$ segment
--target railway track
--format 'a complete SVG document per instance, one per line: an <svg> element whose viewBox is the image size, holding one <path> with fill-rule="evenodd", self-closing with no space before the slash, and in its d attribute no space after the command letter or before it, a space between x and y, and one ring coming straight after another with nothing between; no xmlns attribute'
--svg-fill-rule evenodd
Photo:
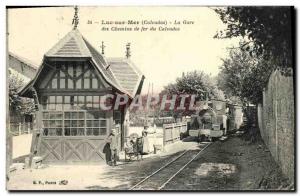
<svg viewBox="0 0 300 196"><path fill-rule="evenodd" d="M206 149L211 143L206 144L202 149L198 150L186 150L182 153L173 159L169 162L158 169L140 181L130 188L129 190L160 190L162 189L174 178L191 163L194 159L198 157L198 155Z"/></svg>

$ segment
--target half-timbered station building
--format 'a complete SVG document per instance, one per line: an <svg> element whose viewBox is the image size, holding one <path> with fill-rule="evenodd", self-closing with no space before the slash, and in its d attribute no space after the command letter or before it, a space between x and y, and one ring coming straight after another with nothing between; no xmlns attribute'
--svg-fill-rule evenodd
<svg viewBox="0 0 300 196"><path fill-rule="evenodd" d="M140 93L144 79L143 75L134 64L130 61L129 56L122 58L107 58L96 50L81 34L75 27L45 54L41 65L36 75L20 93L22 96L34 98L38 109L37 116L37 133L34 135L32 145L32 154L43 157L43 162L57 162L61 163L80 162L89 162L100 161L104 159L102 152L106 137L110 134L112 127L120 124L120 149L124 140L124 119L127 114L126 109L112 110L105 111L100 108L100 97L109 94L127 94L131 100L135 95Z"/></svg>

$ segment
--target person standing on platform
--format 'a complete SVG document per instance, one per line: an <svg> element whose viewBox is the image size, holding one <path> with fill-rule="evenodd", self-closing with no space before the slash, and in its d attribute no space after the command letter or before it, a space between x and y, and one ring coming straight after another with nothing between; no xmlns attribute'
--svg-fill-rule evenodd
<svg viewBox="0 0 300 196"><path fill-rule="evenodd" d="M152 132L148 130L149 126L147 124L146 126L145 124L144 129L142 132L142 142L143 148L142 153L145 154L149 154L150 152L150 148L148 134L154 134L155 132L156 131Z"/></svg>
<svg viewBox="0 0 300 196"><path fill-rule="evenodd" d="M103 152L105 155L106 163L107 165L111 165L111 153L110 144L107 140L105 146L104 144Z"/></svg>
<svg viewBox="0 0 300 196"><path fill-rule="evenodd" d="M116 133L116 129L113 128L111 131L111 132L108 138L107 139L107 143L111 144L110 145L111 157L111 164L112 166L116 166L117 155L118 143Z"/></svg>

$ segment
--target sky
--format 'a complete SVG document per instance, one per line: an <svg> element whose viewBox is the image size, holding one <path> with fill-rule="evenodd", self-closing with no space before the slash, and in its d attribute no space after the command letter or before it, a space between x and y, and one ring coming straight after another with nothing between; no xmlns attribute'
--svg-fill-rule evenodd
<svg viewBox="0 0 300 196"><path fill-rule="evenodd" d="M219 67L222 63L222 59L228 56L228 48L238 45L238 39L215 39L213 38L217 31L226 27L221 21L216 13L210 7L163 7L79 7L79 24L78 28L82 35L100 52L101 50L100 45L103 40L106 47L105 48L105 56L110 57L125 57L125 46L127 42L131 42L131 59L146 77L143 88L143 93L147 92L149 83L153 84L154 93L159 92L166 85L173 82L185 72L197 70L202 71L213 76L217 75L219 71ZM11 9L8 13L8 28L9 34L8 43L8 50L16 54L29 60L38 66L40 65L44 54L72 29L72 21L74 13L73 7L56 7L54 8L33 8ZM137 21L146 20L158 21L158 20L170 22L169 27L179 27L181 31L157 31L153 32L147 31L142 32L138 31L102 31L103 24L99 24L103 21L122 21L133 20ZM194 22L194 24L184 25L182 24L184 20ZM174 25L174 20L182 22L180 25ZM117 25L106 26L110 28ZM87 23L92 20L92 24ZM159 25L153 25L158 28Z"/></svg>

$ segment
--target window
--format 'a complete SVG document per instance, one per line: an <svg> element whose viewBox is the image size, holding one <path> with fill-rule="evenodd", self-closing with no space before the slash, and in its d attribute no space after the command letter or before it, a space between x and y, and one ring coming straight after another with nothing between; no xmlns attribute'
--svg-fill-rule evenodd
<svg viewBox="0 0 300 196"><path fill-rule="evenodd" d="M99 110L100 106L100 96L89 96L91 95L85 96L81 96L67 95L65 96L42 96L41 99L42 109L45 110L56 110L60 111L65 110L63 111L70 110Z"/></svg>
<svg viewBox="0 0 300 196"><path fill-rule="evenodd" d="M90 74L91 76L90 70L87 70L84 74L84 89L89 89L90 87Z"/></svg>
<svg viewBox="0 0 300 196"><path fill-rule="evenodd" d="M82 89L83 87L82 88L83 84L83 77L82 79L83 71L83 65L76 65L74 71L75 71L74 74L75 78L74 79L76 82L76 89Z"/></svg>
<svg viewBox="0 0 300 196"><path fill-rule="evenodd" d="M56 109L55 105L56 107L55 102L55 96L49 96L48 102L49 100L48 105L48 110L55 110Z"/></svg>
<svg viewBox="0 0 300 196"><path fill-rule="evenodd" d="M68 89L94 89L103 88L103 84L100 84L98 76L96 74L94 69L89 65L85 63L75 62L68 62L68 63L56 65L56 70L53 77L48 84L49 85L45 88L52 89L63 89L61 90Z"/></svg>
<svg viewBox="0 0 300 196"><path fill-rule="evenodd" d="M57 85L58 87L57 82L57 77L54 77L52 80L51 85L52 90L53 89L57 89Z"/></svg>
<svg viewBox="0 0 300 196"><path fill-rule="evenodd" d="M63 96L56 96L56 100L55 105L56 110L57 110L61 111L63 108Z"/></svg>
<svg viewBox="0 0 300 196"><path fill-rule="evenodd" d="M86 107L89 109L91 109L93 104L93 98L92 100L93 96L86 96Z"/></svg>
<svg viewBox="0 0 300 196"><path fill-rule="evenodd" d="M60 78L59 83L59 88L61 89L65 89L66 87L66 79L64 78Z"/></svg>
<svg viewBox="0 0 300 196"><path fill-rule="evenodd" d="M103 113L94 112L90 111L87 111L86 122L87 131L87 135L92 135L96 136L101 135L106 135L106 129L107 125L105 124L107 123L105 118L103 118Z"/></svg>
<svg viewBox="0 0 300 196"><path fill-rule="evenodd" d="M63 128L62 121L62 112L44 112L43 115L43 124L44 126L43 135L48 136L62 136L62 126Z"/></svg>
<svg viewBox="0 0 300 196"><path fill-rule="evenodd" d="M41 99L42 108L43 110L47 110L48 98L50 98L46 96L42 96Z"/></svg>
<svg viewBox="0 0 300 196"><path fill-rule="evenodd" d="M44 128L43 135L46 136L101 136L99 135L105 136L107 133L107 120L104 112L96 111L72 111L60 112L48 111L43 113L43 122Z"/></svg>
<svg viewBox="0 0 300 196"><path fill-rule="evenodd" d="M68 79L67 88L68 89L74 89L74 81L72 79Z"/></svg>
<svg viewBox="0 0 300 196"><path fill-rule="evenodd" d="M85 127L85 121L84 112L65 112L64 124L65 124L64 131L65 129L65 136L83 136L85 135L84 131Z"/></svg>
<svg viewBox="0 0 300 196"><path fill-rule="evenodd" d="M80 77L78 80L77 78L76 85L76 89L81 89L82 87L82 80Z"/></svg>
<svg viewBox="0 0 300 196"><path fill-rule="evenodd" d="M86 108L85 107L85 96L78 96L77 102L78 100L77 105L78 103L78 109Z"/></svg>
<svg viewBox="0 0 300 196"><path fill-rule="evenodd" d="M97 89L98 87L98 79L97 81L96 77L92 77L92 89Z"/></svg>
<svg viewBox="0 0 300 196"><path fill-rule="evenodd" d="M71 95L61 96L49 96L41 96L41 102L43 110L43 118L44 130L43 134L46 136L82 136L86 135L91 136L97 136L106 135L107 131L107 120L105 114L105 112L101 112L99 108L100 102L100 96L75 96ZM116 116L120 116L119 114Z"/></svg>
<svg viewBox="0 0 300 196"><path fill-rule="evenodd" d="M59 88L61 89L65 89L66 87L66 77L64 71L65 71L63 67L63 70L60 70L59 75Z"/></svg>
<svg viewBox="0 0 300 196"><path fill-rule="evenodd" d="M100 107L100 100L99 96L93 96L93 109L99 109Z"/></svg>
<svg viewBox="0 0 300 196"><path fill-rule="evenodd" d="M66 110L70 110L71 109L70 96L64 96L64 100L63 109Z"/></svg>

